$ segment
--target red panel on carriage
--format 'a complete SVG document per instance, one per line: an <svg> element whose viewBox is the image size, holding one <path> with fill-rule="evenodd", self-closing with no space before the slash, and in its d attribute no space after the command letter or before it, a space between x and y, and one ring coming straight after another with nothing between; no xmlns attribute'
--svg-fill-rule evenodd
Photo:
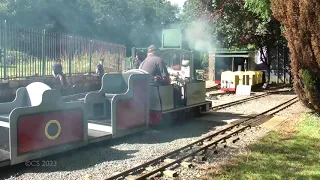
<svg viewBox="0 0 320 180"><path fill-rule="evenodd" d="M161 112L155 111L150 111L149 114L150 119L149 122L150 125L158 125L162 119L163 118L162 116L162 112L160 111Z"/></svg>
<svg viewBox="0 0 320 180"><path fill-rule="evenodd" d="M129 99L121 100L117 103L117 130L125 130L145 125L146 123L146 115L148 98L147 95L147 91L148 81L144 80L136 80L134 81L133 90L133 97Z"/></svg>
<svg viewBox="0 0 320 180"><path fill-rule="evenodd" d="M223 91L232 92L236 92L236 88L222 88L219 90Z"/></svg>
<svg viewBox="0 0 320 180"><path fill-rule="evenodd" d="M18 145L18 153L25 153L43 149L54 146L61 145L83 140L84 134L83 129L83 124L84 116L82 110L78 109L74 109L66 111L60 111L27 115L21 116L18 120Z"/></svg>

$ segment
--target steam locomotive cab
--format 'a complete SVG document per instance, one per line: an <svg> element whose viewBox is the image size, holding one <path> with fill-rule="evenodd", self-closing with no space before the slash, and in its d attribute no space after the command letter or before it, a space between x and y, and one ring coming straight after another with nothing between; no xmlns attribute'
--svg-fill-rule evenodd
<svg viewBox="0 0 320 180"><path fill-rule="evenodd" d="M191 51L180 49L160 49L156 54L163 59L166 65L169 75L170 73L171 85L161 85L154 83L150 83L150 95L149 99L150 115L150 119L149 123L152 125L156 125L168 119L173 120L179 118L181 114L198 113L202 111L206 111L211 107L211 102L207 102L205 98L206 89L205 88L205 81L196 80L195 75L193 63L193 55ZM140 53L147 51L143 49L139 49Z"/></svg>

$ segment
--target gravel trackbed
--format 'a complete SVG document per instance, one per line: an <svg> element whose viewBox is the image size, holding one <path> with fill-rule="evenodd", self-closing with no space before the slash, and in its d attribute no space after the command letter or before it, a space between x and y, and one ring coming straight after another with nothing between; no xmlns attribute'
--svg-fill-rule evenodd
<svg viewBox="0 0 320 180"><path fill-rule="evenodd" d="M239 115L257 114L294 97L294 94L286 95L272 95L251 101L235 106L220 110L217 112L210 112L198 118L166 128L150 129L144 132L115 140L110 141L66 153L45 158L44 161L55 162L52 166L41 166L27 167L23 164L12 168L0 169L0 179L39 180L50 179L91 179L96 180L103 179L115 173L131 168L151 159L169 152L183 146L204 136L212 130L221 128L228 122L239 118ZM222 95L217 97L217 100L213 100L213 105L221 104L237 100L240 98L235 95ZM265 131L262 131L255 136L264 135ZM189 179L188 173L182 173L181 175L185 174L187 179ZM254 135L250 141L256 139Z"/></svg>

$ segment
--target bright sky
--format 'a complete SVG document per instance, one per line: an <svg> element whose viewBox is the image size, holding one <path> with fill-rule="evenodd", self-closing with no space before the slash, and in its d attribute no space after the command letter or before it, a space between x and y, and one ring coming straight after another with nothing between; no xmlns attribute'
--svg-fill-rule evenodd
<svg viewBox="0 0 320 180"><path fill-rule="evenodd" d="M176 4L181 8L182 8L184 3L186 0L168 0L174 4Z"/></svg>

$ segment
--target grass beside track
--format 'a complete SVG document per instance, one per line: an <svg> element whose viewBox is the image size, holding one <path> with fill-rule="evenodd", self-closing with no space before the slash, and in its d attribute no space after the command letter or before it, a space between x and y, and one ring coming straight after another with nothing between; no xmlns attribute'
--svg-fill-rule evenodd
<svg viewBox="0 0 320 180"><path fill-rule="evenodd" d="M248 148L248 155L235 158L230 164L224 166L219 169L209 173L209 178L204 179L219 179L223 180L240 179L238 180L247 179L251 180L270 179L320 179L320 117L313 114L304 114L298 124L292 125L291 123L291 127L285 127L286 130L281 130L283 127L277 132L273 131L267 136L262 139L257 143L249 147Z"/></svg>

